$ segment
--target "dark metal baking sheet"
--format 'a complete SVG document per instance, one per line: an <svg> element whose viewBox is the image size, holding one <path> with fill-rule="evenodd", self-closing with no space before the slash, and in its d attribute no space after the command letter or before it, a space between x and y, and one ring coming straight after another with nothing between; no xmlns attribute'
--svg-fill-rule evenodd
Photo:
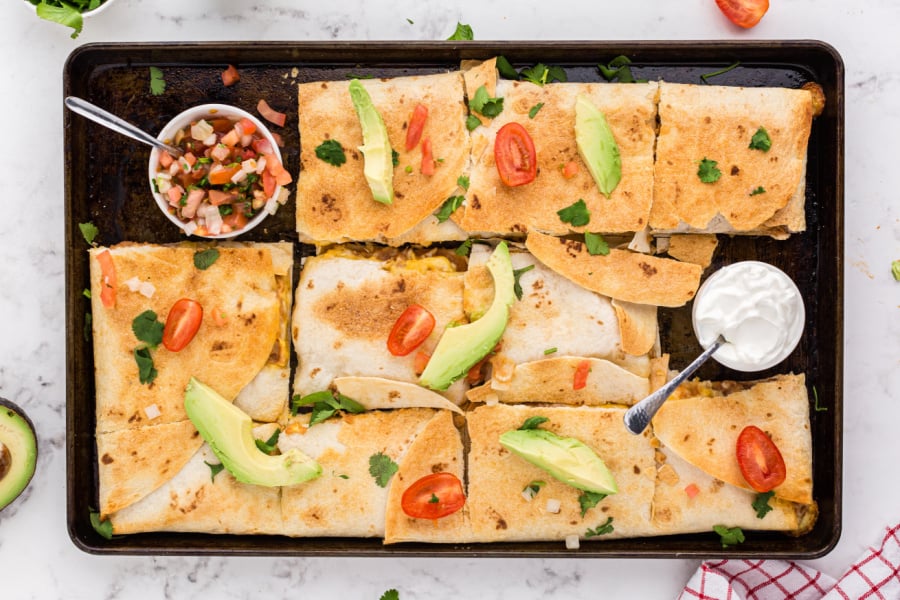
<svg viewBox="0 0 900 600"><path fill-rule="evenodd" d="M710 363L698 374L705 378L749 379L786 371L803 372L818 398L818 408L811 406L814 459L814 495L820 515L813 531L794 538L777 533L750 532L744 544L724 550L713 533L584 543L578 552L569 551L559 542L456 545L401 544L384 547L379 539L316 538L150 533L103 539L90 526L89 513L97 504L93 366L91 344L84 335L86 313L90 308L81 291L89 285L86 247L77 223L93 221L101 231L98 241L107 246L124 240L165 243L181 240L181 235L156 209L147 188L148 148L67 112L65 116L65 204L67 364L67 520L71 540L84 551L100 554L336 555L349 556L624 557L753 557L814 558L828 553L840 538L842 429L844 72L841 57L830 45L815 41L712 42L708 41L649 42L534 42L162 43L85 45L73 51L64 68L64 94L82 97L154 132L181 110L205 102L230 103L252 111L261 97L289 115L283 128L285 164L296 177L299 149L295 83L360 75L385 77L439 72L457 68L461 59L482 59L502 53L516 66L541 62L565 66L571 81L601 81L596 65L624 53L631 58L636 77L701 84L700 75L740 61L740 66L712 80L719 85L798 87L809 80L823 86L827 100L825 112L814 121L809 146L807 181L807 232L784 241L721 236L713 268L738 260L759 259L779 266L795 279L807 303L807 324L801 344L783 364L760 374L742 374ZM682 367L699 349L691 331L689 307L659 311L663 347L672 354L672 367ZM256 241L294 240L294 199L245 238ZM149 66L162 67L168 87L165 94L153 97L149 90ZM241 71L241 84L226 89L219 76L227 64L235 64ZM309 251L298 243L298 255Z"/></svg>

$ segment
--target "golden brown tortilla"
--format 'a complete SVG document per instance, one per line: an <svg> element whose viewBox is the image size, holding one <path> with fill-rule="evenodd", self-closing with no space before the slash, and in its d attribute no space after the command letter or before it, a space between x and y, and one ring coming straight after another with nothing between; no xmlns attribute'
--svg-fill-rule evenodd
<svg viewBox="0 0 900 600"><path fill-rule="evenodd" d="M713 234L673 234L669 239L667 254L671 257L686 262L697 264L705 269L710 265L718 243L717 236Z"/></svg>
<svg viewBox="0 0 900 600"><path fill-rule="evenodd" d="M649 354L658 341L657 306L645 304L639 304L613 299L611 303L616 312L622 337L622 350L631 355L640 355Z"/></svg>

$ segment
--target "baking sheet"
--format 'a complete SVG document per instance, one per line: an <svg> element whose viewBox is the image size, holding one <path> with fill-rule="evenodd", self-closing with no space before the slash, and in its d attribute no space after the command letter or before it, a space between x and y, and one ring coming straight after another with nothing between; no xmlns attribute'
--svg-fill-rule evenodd
<svg viewBox="0 0 900 600"><path fill-rule="evenodd" d="M100 230L97 242L107 246L123 241L170 243L184 238L154 206L146 178L149 148L66 111L65 118L65 172L67 375L67 520L71 540L84 551L102 554L338 555L344 556L695 557L815 558L829 552L838 541L841 527L841 494L843 327L843 208L844 80L842 59L832 47L817 41L707 42L430 42L95 44L80 47L71 54L64 68L64 94L82 97L153 132L188 106L209 102L229 103L253 112L260 97L288 115L285 127L275 129L285 138L284 161L296 180L299 158L296 103L296 83L361 76L389 77L456 70L461 59L483 59L502 53L516 66L544 63L564 66L571 81L602 81L596 66L624 53L632 60L635 77L701 84L700 76L740 61L740 66L710 81L717 85L798 87L809 80L823 86L827 100L825 112L814 121L809 146L807 178L807 231L786 241L722 235L713 265L706 273L733 261L755 259L775 264L793 277L806 301L807 321L802 341L789 358L771 370L750 374L736 372L711 362L698 373L701 378L746 380L788 371L805 372L810 389L815 389L819 409L810 407L814 455L814 497L819 506L819 518L813 531L796 539L779 533L749 532L745 544L724 550L713 533L583 543L579 551L567 551L563 542L450 545L408 544L383 546L380 539L317 538L151 533L103 539L90 525L89 511L97 506L97 491L92 348L85 332L85 316L91 307L81 292L88 287L88 256L78 223L93 221ZM671 368L682 368L701 350L692 334L689 307L659 310L662 345L672 355ZM296 241L293 199L242 239L253 241ZM149 93L149 66L163 69L168 90L161 96ZM239 68L242 82L226 89L219 75L229 63ZM310 247L296 244L298 257L312 252Z"/></svg>

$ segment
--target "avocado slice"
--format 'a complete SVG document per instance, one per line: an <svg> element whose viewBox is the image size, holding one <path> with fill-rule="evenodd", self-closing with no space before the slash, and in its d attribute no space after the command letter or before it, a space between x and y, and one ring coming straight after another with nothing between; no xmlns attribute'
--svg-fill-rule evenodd
<svg viewBox="0 0 900 600"><path fill-rule="evenodd" d="M621 158L616 140L603 112L595 106L586 95L577 95L575 109L576 116L575 125L575 134L578 151L601 192L608 198L621 179Z"/></svg>
<svg viewBox="0 0 900 600"><path fill-rule="evenodd" d="M612 474L600 457L588 446L575 438L561 437L549 431L541 429L507 431L500 436L501 445L518 456L546 471L555 478L573 487L586 491L609 495L617 493L618 487Z"/></svg>
<svg viewBox="0 0 900 600"><path fill-rule="evenodd" d="M358 79L352 79L349 85L349 91L362 128L363 145L358 148L364 154L364 173L375 200L387 204L391 204L393 200L393 155L386 127L380 114L373 104L370 96Z"/></svg>
<svg viewBox="0 0 900 600"><path fill-rule="evenodd" d="M37 442L32 422L18 406L0 397L0 509L6 507L22 493L29 483L34 473L37 457Z"/></svg>
<svg viewBox="0 0 900 600"><path fill-rule="evenodd" d="M260 451L257 447L252 434L252 420L248 415L226 400L211 388L191 377L185 392L185 409L189 418L227 470L240 482L269 487L293 485L317 478L322 472L320 465L299 450L293 448L284 454L271 456Z"/></svg>
<svg viewBox="0 0 900 600"><path fill-rule="evenodd" d="M446 390L453 382L466 374L468 370L490 352L501 338L508 321L510 308L515 299L514 288L515 281L507 242L499 242L486 264L494 282L494 297L488 310L477 320L468 324L446 329L440 339L419 381L420 385L436 390Z"/></svg>

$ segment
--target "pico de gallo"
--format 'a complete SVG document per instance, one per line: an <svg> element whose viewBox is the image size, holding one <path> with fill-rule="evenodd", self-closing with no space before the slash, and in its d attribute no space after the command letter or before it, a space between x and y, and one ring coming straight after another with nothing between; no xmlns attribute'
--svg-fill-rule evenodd
<svg viewBox="0 0 900 600"><path fill-rule="evenodd" d="M249 118L227 118L213 116L193 122L176 132L171 144L183 150L183 156L176 157L165 151L160 152L153 182L155 190L168 201L170 214L185 223L185 232L201 236L220 235L243 230L252 218L265 209L267 202L274 196L277 185L286 185L292 181L291 175L283 166L270 142Z"/></svg>

